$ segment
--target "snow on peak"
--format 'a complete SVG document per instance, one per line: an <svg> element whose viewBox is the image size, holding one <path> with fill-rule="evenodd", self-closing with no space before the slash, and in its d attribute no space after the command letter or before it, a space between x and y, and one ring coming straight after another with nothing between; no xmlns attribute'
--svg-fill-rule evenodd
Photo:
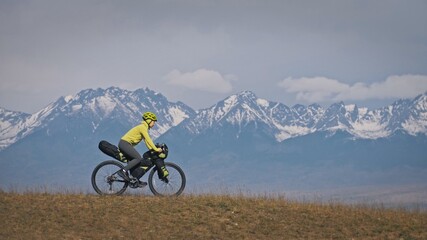
<svg viewBox="0 0 427 240"><path fill-rule="evenodd" d="M236 100L238 99L236 95L232 95L234 96L231 96L224 101L224 105L222 109L223 109L224 112L227 112L236 105L238 101Z"/></svg>
<svg viewBox="0 0 427 240"><path fill-rule="evenodd" d="M267 100L263 99L260 99L260 98L256 100L257 104L262 107L267 108L269 106L269 102Z"/></svg>
<svg viewBox="0 0 427 240"><path fill-rule="evenodd" d="M355 104L351 104L349 105L345 105L345 108L347 112L353 112L355 110L356 106Z"/></svg>
<svg viewBox="0 0 427 240"><path fill-rule="evenodd" d="M67 95L69 96L65 96L64 99L66 103L68 103L73 100L73 96L71 95Z"/></svg>
<svg viewBox="0 0 427 240"><path fill-rule="evenodd" d="M182 122L184 120L189 117L187 113L186 113L181 109L177 107L170 107L168 111L169 114L172 118L172 125L175 126Z"/></svg>
<svg viewBox="0 0 427 240"><path fill-rule="evenodd" d="M116 103L113 99L107 96L101 96L93 100L89 105L92 110L92 111L96 112L97 110L98 109L102 111L104 117L107 116L113 111L117 104Z"/></svg>

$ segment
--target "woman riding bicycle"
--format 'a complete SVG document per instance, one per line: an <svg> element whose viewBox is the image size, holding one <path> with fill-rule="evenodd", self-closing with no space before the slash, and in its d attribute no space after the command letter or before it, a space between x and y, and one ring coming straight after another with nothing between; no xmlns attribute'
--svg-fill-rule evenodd
<svg viewBox="0 0 427 240"><path fill-rule="evenodd" d="M132 176L138 179L138 186L143 187L148 184L139 180L143 175L152 165L152 163L149 159L153 159L159 174L159 178L164 179L169 175L162 158L162 148L158 148L153 142L148 133L149 129L153 128L157 120L157 118L155 114L151 112L145 112L142 116L143 121L138 125L129 130L120 140L118 146L119 150L123 153L126 158L131 160L119 175L129 182L130 179L126 172L130 170ZM149 150L142 157L134 147L143 140Z"/></svg>

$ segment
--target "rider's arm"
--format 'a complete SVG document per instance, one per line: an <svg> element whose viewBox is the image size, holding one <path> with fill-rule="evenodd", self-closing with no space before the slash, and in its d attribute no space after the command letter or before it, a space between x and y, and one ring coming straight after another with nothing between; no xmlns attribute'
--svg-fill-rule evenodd
<svg viewBox="0 0 427 240"><path fill-rule="evenodd" d="M153 150L157 152L161 152L161 149L156 147L148 133L148 125L144 124L143 125L141 133L142 134L146 145L149 150Z"/></svg>

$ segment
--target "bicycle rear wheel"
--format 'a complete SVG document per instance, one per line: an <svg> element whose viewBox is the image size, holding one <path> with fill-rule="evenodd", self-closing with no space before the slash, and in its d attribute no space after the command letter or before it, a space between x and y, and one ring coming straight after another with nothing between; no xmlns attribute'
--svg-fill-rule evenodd
<svg viewBox="0 0 427 240"><path fill-rule="evenodd" d="M176 196L180 195L183 191L185 187L186 183L186 178L184 173L182 169L177 165L169 162L164 162L167 168L169 173L168 180L164 181L157 177L157 169L155 168L152 169L149 175L148 180L149 187L153 194L157 196Z"/></svg>
<svg viewBox="0 0 427 240"><path fill-rule="evenodd" d="M94 189L98 194L103 195L119 195L123 193L127 188L128 184L129 183L117 174L116 172L125 167L116 161L112 160L109 161L105 161L96 166L93 171L91 179L92 185Z"/></svg>

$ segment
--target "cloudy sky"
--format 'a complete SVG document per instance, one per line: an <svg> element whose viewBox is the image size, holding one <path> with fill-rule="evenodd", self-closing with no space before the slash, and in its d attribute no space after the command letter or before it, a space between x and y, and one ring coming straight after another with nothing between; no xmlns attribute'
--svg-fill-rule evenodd
<svg viewBox="0 0 427 240"><path fill-rule="evenodd" d="M158 0L154 1L116 0L0 0L0 107L32 113L41 109L61 96L75 94L82 89L115 86L131 90L147 87L163 94L171 101L181 101L196 109L205 108L230 95L245 90L251 90L259 97L284 103L289 106L298 103L306 105L315 102L326 105L339 101L366 106L373 108L388 104L399 98L410 98L427 91L427 0L377 0L336 0L310 1L226 0L222 1L200 0Z"/></svg>

